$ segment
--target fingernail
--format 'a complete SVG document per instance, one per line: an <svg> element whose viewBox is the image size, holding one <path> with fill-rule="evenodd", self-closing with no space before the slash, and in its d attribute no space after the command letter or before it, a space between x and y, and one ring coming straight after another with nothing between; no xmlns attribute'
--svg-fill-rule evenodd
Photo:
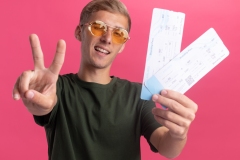
<svg viewBox="0 0 240 160"><path fill-rule="evenodd" d="M30 91L26 93L26 98L31 99L34 97L34 93L31 91Z"/></svg>
<svg viewBox="0 0 240 160"><path fill-rule="evenodd" d="M16 101L17 100L21 97L17 94L14 94L13 97Z"/></svg>
<svg viewBox="0 0 240 160"><path fill-rule="evenodd" d="M156 94L154 94L152 98L153 101L156 101L158 99L158 95Z"/></svg>
<svg viewBox="0 0 240 160"><path fill-rule="evenodd" d="M161 95L167 95L167 90L162 90L161 93Z"/></svg>

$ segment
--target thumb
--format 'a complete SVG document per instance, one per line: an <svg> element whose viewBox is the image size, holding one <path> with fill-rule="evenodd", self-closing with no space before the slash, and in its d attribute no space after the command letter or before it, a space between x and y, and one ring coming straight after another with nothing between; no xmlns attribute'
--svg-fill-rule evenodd
<svg viewBox="0 0 240 160"><path fill-rule="evenodd" d="M29 99L29 100L33 98L35 94L34 93L32 90L30 90L25 93L25 98Z"/></svg>
<svg viewBox="0 0 240 160"><path fill-rule="evenodd" d="M40 93L34 90L28 90L25 94L25 98L30 102L41 107L46 109L51 107L55 105L54 103L56 103L56 98L52 97L52 100L51 97L47 97L47 96Z"/></svg>

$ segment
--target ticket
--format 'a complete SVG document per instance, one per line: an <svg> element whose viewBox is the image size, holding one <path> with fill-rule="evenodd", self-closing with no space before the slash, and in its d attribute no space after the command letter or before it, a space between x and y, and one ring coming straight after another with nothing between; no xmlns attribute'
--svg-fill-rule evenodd
<svg viewBox="0 0 240 160"><path fill-rule="evenodd" d="M149 78L143 84L146 88L151 94L159 94L162 89L169 89L180 92L180 93L184 93L188 90L217 65L229 55L229 51L228 50L214 29L212 27L187 47L179 54L175 57L168 63L165 65ZM140 97L143 99L150 100L152 97Z"/></svg>
<svg viewBox="0 0 240 160"><path fill-rule="evenodd" d="M185 14L180 12L176 12L164 9L154 8L153 10L149 37L148 48L146 58L145 68L143 80L143 84L150 78L159 70L178 54L180 53L184 22L185 18ZM151 98L152 94L146 87L147 86L143 85L142 86L141 98L143 99L147 99Z"/></svg>

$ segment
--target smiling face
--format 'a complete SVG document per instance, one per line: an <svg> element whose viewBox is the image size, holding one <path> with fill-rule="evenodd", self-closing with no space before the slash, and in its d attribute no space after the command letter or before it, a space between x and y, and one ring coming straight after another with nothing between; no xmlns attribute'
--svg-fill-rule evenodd
<svg viewBox="0 0 240 160"><path fill-rule="evenodd" d="M112 63L117 54L121 52L124 48L125 44L116 44L112 42L112 37L111 33L112 29L111 27L103 36L93 36L89 30L88 29L88 25L83 25L80 29L79 25L76 29L75 34L76 38L81 41L81 51L82 55L81 62L81 66L90 68L99 69L110 69ZM99 11L92 14L87 23L90 23L97 20L101 21L112 27L118 27L126 29L128 28L128 19L124 16L118 13L112 13L105 11Z"/></svg>

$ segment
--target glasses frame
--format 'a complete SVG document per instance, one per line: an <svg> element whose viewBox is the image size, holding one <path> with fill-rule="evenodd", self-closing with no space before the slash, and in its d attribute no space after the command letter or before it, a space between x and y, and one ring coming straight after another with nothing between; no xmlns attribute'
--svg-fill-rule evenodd
<svg viewBox="0 0 240 160"><path fill-rule="evenodd" d="M107 27L104 34L102 35L100 36L102 36L107 33L107 31L110 29L108 28L112 28L111 34L112 33L113 33L114 30L120 29L126 31L128 37L126 39L123 43L116 43L118 44L122 44L126 43L126 40L127 42L130 38L129 33L126 29L119 27L114 27L109 25L102 21L98 20L88 23L82 24L81 23L80 27L87 26L88 26L88 29L93 36L97 36L98 35L93 34L91 30L92 23L93 25L95 22L99 22L102 23L107 26ZM113 41L113 38L112 39Z"/></svg>

